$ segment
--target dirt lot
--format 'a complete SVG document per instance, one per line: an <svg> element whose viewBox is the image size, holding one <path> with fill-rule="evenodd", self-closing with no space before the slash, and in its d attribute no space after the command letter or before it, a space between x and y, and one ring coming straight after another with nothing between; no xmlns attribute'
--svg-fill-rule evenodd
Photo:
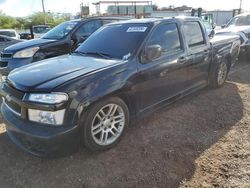
<svg viewBox="0 0 250 188"><path fill-rule="evenodd" d="M6 134L4 124L0 124L0 187L119 187L180 187L250 187L250 64L241 63L234 68L227 84L222 88L217 90L205 89L174 104L158 111L146 118L139 121L129 128L124 138L115 148L105 152L97 154L92 153L83 149L79 152L65 158L49 160L35 158L19 150L9 139Z"/></svg>

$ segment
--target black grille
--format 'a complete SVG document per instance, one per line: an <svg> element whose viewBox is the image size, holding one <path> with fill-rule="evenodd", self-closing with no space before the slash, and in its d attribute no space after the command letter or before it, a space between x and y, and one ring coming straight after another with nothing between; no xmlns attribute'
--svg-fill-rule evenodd
<svg viewBox="0 0 250 188"><path fill-rule="evenodd" d="M3 91L4 91L9 95L21 100L23 99L24 93L14 88L7 83L4 83L2 86Z"/></svg>
<svg viewBox="0 0 250 188"><path fill-rule="evenodd" d="M5 97L5 101L4 101L8 107L15 111L16 112L20 114L21 114L21 108L18 104L11 100L12 101L8 101Z"/></svg>
<svg viewBox="0 0 250 188"><path fill-rule="evenodd" d="M1 53L1 58L11 58L12 56L12 54L10 53Z"/></svg>
<svg viewBox="0 0 250 188"><path fill-rule="evenodd" d="M0 61L0 66L1 68L6 67L8 66L8 62L4 62Z"/></svg>

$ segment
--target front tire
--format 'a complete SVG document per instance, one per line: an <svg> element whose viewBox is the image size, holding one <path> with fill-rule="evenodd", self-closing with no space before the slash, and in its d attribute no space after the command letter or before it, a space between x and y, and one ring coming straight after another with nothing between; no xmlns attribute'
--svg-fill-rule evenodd
<svg viewBox="0 0 250 188"><path fill-rule="evenodd" d="M223 86L226 81L228 75L229 69L228 62L225 60L224 59L221 63L214 65L214 68L213 66L210 72L209 81L210 86L212 86L214 88L219 88Z"/></svg>
<svg viewBox="0 0 250 188"><path fill-rule="evenodd" d="M106 150L111 148L119 142L125 131L129 123L129 111L127 105L121 99L116 97L113 97L96 103L88 110L86 118L83 125L83 137L84 145L89 149L93 151L99 151Z"/></svg>

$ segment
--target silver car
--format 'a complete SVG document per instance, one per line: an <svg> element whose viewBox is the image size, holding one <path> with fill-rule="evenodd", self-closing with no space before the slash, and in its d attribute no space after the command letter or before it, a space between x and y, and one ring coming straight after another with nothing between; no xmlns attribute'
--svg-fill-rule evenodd
<svg viewBox="0 0 250 188"><path fill-rule="evenodd" d="M225 25L224 24L223 29L216 31L216 35L223 34L237 34L240 36L241 44L241 51L245 53L248 59L250 59L250 13L246 14L241 14L234 17Z"/></svg>

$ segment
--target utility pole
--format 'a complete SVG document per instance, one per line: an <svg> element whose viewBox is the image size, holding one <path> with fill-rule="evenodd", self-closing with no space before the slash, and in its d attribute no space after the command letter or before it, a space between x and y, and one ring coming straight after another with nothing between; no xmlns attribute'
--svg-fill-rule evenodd
<svg viewBox="0 0 250 188"><path fill-rule="evenodd" d="M44 0L42 0L42 5L44 16L44 22L45 26L47 23L46 19L46 15L44 3Z"/></svg>
<svg viewBox="0 0 250 188"><path fill-rule="evenodd" d="M240 15L242 11L242 0L240 0L240 4L239 13Z"/></svg>

